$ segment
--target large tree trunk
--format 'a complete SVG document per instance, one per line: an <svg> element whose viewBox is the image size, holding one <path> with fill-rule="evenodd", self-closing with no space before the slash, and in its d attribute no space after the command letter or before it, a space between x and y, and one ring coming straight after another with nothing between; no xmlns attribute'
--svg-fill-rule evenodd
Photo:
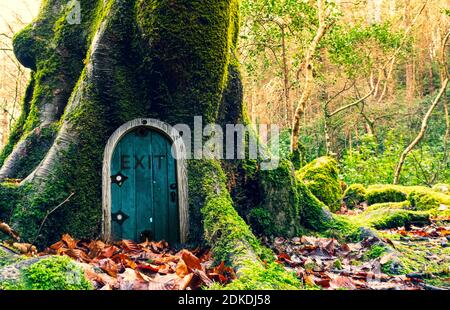
<svg viewBox="0 0 450 310"><path fill-rule="evenodd" d="M55 13L67 1L47 0L44 4L36 21L16 36L14 43L15 52L19 60L34 71L21 117L2 156L0 179L19 178L24 179L18 188L0 186L0 215L13 214L7 219L26 241L35 241L42 246L58 239L62 233L69 232L78 237L100 237L102 212L101 205L102 163L104 149L108 139L119 126L135 118L150 117L172 124L192 124L195 116L203 116L203 123L247 123L242 100L242 86L235 53L238 30L238 0L159 0L81 0L81 24L71 24L66 21L71 9ZM333 221L326 209L295 176L292 163L284 160L277 170L261 171L259 162L252 160L237 161L191 160L188 164L188 176L190 219L190 242L206 242L213 247L216 258L228 260L235 266L241 266L249 260L255 260L262 253L258 242L245 222L255 217L254 207L276 216L272 218L273 224L258 233L295 236L303 225L325 230L327 221ZM73 193L72 198L49 216L50 211Z"/></svg>

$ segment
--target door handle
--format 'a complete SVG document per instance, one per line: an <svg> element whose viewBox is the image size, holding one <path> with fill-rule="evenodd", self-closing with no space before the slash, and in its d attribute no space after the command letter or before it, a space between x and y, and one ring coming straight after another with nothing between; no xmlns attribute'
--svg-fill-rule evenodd
<svg viewBox="0 0 450 310"><path fill-rule="evenodd" d="M171 199L172 202L176 202L176 192L172 192L170 193Z"/></svg>

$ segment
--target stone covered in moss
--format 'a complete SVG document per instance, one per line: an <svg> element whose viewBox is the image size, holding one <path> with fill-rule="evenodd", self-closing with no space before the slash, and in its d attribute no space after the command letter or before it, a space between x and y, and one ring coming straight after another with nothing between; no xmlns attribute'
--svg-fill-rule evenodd
<svg viewBox="0 0 450 310"><path fill-rule="evenodd" d="M450 195L450 185L441 183L443 184L437 184L432 187L433 192L434 191L448 195Z"/></svg>
<svg viewBox="0 0 450 310"><path fill-rule="evenodd" d="M358 205L366 201L366 191L365 187L361 184L352 184L352 185L348 187L345 191L343 196L343 200L348 209L352 209L356 207Z"/></svg>
<svg viewBox="0 0 450 310"><path fill-rule="evenodd" d="M328 206L329 206L332 211L337 211L340 207L342 194L342 190L338 176L339 172L336 160L330 157L321 157L308 164L297 172L298 177L304 182L309 189L317 198Z"/></svg>
<svg viewBox="0 0 450 310"><path fill-rule="evenodd" d="M388 185L381 186L380 184L376 186L371 186L367 189L366 194L366 198L368 205L379 203L394 202L401 202L407 200L407 194L402 190L396 186Z"/></svg>
<svg viewBox="0 0 450 310"><path fill-rule="evenodd" d="M396 202L378 203L374 204L367 207L366 211L371 211L384 208L395 209L411 209L411 205L409 201L404 201L400 202Z"/></svg>
<svg viewBox="0 0 450 310"><path fill-rule="evenodd" d="M408 198L412 209L417 210L428 210L440 208L441 204L450 207L450 195L446 195L441 193L430 191L424 191L414 190L409 193Z"/></svg>
<svg viewBox="0 0 450 310"><path fill-rule="evenodd" d="M356 220L361 226L372 227L379 229L385 229L394 228L411 225L417 225L419 226L430 223L430 217L429 213L425 212L414 211L402 209L394 209L387 207L382 207L374 210L367 210L363 213L357 216Z"/></svg>
<svg viewBox="0 0 450 310"><path fill-rule="evenodd" d="M0 269L0 289L27 290L88 290L93 289L92 285L85 277L83 269L74 261L67 257L54 256L42 259L40 258L25 260L15 265L10 265Z"/></svg>

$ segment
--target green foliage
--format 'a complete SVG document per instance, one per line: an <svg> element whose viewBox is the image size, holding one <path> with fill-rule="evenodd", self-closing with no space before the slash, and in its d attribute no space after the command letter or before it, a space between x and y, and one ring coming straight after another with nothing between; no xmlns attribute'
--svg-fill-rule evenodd
<svg viewBox="0 0 450 310"><path fill-rule="evenodd" d="M323 45L327 47L331 62L337 65L346 71L347 76L354 78L354 77L369 73L371 69L377 62L381 60L379 57L393 52L400 44L403 34L393 32L390 23L377 24L365 25L359 24L353 25L343 24L339 24L332 28L329 35L324 40Z"/></svg>
<svg viewBox="0 0 450 310"><path fill-rule="evenodd" d="M364 185L375 184L392 184L395 169L402 152L417 133L420 127L422 111L425 107L429 106L432 96L427 96L423 100L413 103L418 115L409 122L397 122L393 116L382 123L377 124L377 136L363 135L354 147L343 150L343 155L340 161L340 165L344 181L349 184L360 183ZM450 179L450 161L445 162L443 139L445 128L439 118L443 112L437 109L432 117L425 137L406 159L401 176L400 183L404 185L426 185L430 186L436 183L445 182ZM405 113L412 108L406 108L406 102L394 108ZM389 111L386 113L395 115L395 111ZM402 102L402 97L397 100Z"/></svg>
<svg viewBox="0 0 450 310"><path fill-rule="evenodd" d="M56 256L52 257L46 258L21 270L21 277L18 281L8 282L0 284L0 288L4 289L23 290L92 290L93 288L91 283L85 278L83 269L68 257L62 257Z"/></svg>
<svg viewBox="0 0 450 310"><path fill-rule="evenodd" d="M378 244L374 244L366 254L366 256L370 259L375 259L380 257L387 251L387 247L383 245Z"/></svg>
<svg viewBox="0 0 450 310"><path fill-rule="evenodd" d="M343 200L348 209L352 209L363 202L366 201L366 190L364 186L360 184L352 184L352 185L348 187L345 191L343 196Z"/></svg>
<svg viewBox="0 0 450 310"><path fill-rule="evenodd" d="M328 206L329 206L332 211L337 211L340 207L342 192L341 185L338 178L339 177L339 173L336 160L329 157L322 157L317 159L305 166L297 172L298 178L304 181L306 185L317 198Z"/></svg>
<svg viewBox="0 0 450 310"><path fill-rule="evenodd" d="M393 202L399 202L406 201L407 197L406 193L399 189L394 186L386 185L385 186L369 187L366 192L366 199L369 205L378 203Z"/></svg>

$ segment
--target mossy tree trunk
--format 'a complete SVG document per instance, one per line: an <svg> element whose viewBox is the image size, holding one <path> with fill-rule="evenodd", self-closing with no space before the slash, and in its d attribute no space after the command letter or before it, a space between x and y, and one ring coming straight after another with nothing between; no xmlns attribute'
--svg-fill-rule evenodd
<svg viewBox="0 0 450 310"><path fill-rule="evenodd" d="M235 52L239 28L239 0L81 0L81 24L68 24L67 19L71 8L60 10L65 0L44 0L39 17L15 37L14 49L18 59L33 72L21 116L0 158L0 177L3 181L16 178L23 179L19 187L0 185L0 215L17 229L25 240L44 245L59 238L62 233L69 232L78 237L95 238L100 236L101 218L101 171L104 148L109 137L123 123L139 117L153 117L173 125L179 123L192 124L195 116L202 116L204 123L247 123L242 100L242 86ZM295 175L292 163L286 160L274 171L260 171L258 161L193 160L188 164L191 220L190 239L195 243L206 241L212 246L218 259L225 259L239 267L264 253L247 223L251 222L255 231L261 234L297 235L304 226L314 229L326 229L331 217L323 204L317 200ZM47 213L73 193L71 200L49 215L46 222L41 224Z"/></svg>

